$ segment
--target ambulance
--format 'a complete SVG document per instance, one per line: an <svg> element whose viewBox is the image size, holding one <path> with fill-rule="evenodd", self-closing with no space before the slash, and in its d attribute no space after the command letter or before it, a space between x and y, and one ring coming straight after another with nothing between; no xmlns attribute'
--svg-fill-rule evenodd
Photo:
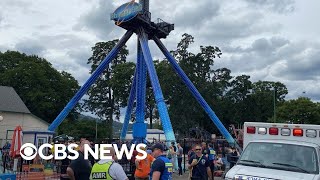
<svg viewBox="0 0 320 180"><path fill-rule="evenodd" d="M319 166L320 158L320 125L300 124L261 123L255 122L246 122L244 125L244 149L236 165L229 170L223 179L230 180L320 180Z"/></svg>

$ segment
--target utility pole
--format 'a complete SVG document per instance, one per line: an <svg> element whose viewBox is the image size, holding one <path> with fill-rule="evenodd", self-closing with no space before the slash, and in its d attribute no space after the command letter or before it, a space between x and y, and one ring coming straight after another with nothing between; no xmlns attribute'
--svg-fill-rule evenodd
<svg viewBox="0 0 320 180"><path fill-rule="evenodd" d="M276 89L274 86L273 92L273 96L274 110L274 122L276 122Z"/></svg>

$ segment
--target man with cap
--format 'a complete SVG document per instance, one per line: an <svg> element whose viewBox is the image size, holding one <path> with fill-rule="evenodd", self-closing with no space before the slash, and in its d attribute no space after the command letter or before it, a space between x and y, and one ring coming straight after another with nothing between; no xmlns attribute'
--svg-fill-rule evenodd
<svg viewBox="0 0 320 180"><path fill-rule="evenodd" d="M152 147L152 154L155 159L156 157L156 159L153 163L150 172L150 180L172 180L172 176L173 166L169 159L163 154L164 150L164 146L162 144L158 143Z"/></svg>

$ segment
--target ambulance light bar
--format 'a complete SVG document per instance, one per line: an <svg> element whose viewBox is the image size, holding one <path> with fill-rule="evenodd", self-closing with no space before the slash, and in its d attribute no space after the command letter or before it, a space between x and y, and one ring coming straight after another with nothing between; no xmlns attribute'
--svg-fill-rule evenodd
<svg viewBox="0 0 320 180"><path fill-rule="evenodd" d="M309 130L309 128L306 132L306 136L309 137L315 138L317 135L317 134L316 130Z"/></svg>
<svg viewBox="0 0 320 180"><path fill-rule="evenodd" d="M248 127L247 128L247 133L250 134L255 134L255 127L251 126L250 126Z"/></svg>
<svg viewBox="0 0 320 180"><path fill-rule="evenodd" d="M274 127L270 127L269 130L269 134L272 135L278 135L278 128Z"/></svg>
<svg viewBox="0 0 320 180"><path fill-rule="evenodd" d="M291 132L292 131L288 128L282 128L281 131L281 135L284 136L290 136Z"/></svg>
<svg viewBox="0 0 320 180"><path fill-rule="evenodd" d="M263 135L267 133L267 128L258 128L258 134L263 134Z"/></svg>
<svg viewBox="0 0 320 180"><path fill-rule="evenodd" d="M262 127L248 126L246 130L246 133L249 134L256 134L256 128L259 135L266 135L268 131L269 136L270 135L279 135L279 128L280 130L280 135L283 136L287 136L294 135L292 136L302 137L304 134L304 130L298 126L294 127L296 128L291 129L286 126L283 128L273 127L265 128L267 127ZM317 137L317 131L313 129L307 129L305 133L306 133L306 137L314 138ZM292 130L292 135L291 133Z"/></svg>
<svg viewBox="0 0 320 180"><path fill-rule="evenodd" d="M294 128L293 131L293 136L303 136L303 129L299 128Z"/></svg>

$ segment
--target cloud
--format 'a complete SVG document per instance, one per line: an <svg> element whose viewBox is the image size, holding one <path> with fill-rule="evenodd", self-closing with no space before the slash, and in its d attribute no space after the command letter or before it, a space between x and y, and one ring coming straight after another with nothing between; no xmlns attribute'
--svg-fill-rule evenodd
<svg viewBox="0 0 320 180"><path fill-rule="evenodd" d="M319 59L320 55L320 50L318 49L307 47L302 47L298 44L293 46L299 46L300 50L301 51L286 51L289 52L286 57L281 62L281 66L276 67L275 70L275 75L284 77L290 80L319 80L320 74L320 63ZM295 47L293 47L293 49L298 49Z"/></svg>
<svg viewBox="0 0 320 180"><path fill-rule="evenodd" d="M115 6L109 1L101 0L99 0L99 3L94 5L90 11L83 15L81 15L79 19L77 24L73 27L74 30L79 31L90 31L100 38L106 39L105 38L109 35L117 34L117 33L113 31L117 28L116 27L112 21L110 19L110 14L115 10Z"/></svg>
<svg viewBox="0 0 320 180"><path fill-rule="evenodd" d="M88 63L87 65L88 60L91 56L92 55L90 51L88 51L88 48L83 48L83 47L81 48L73 49L67 52L67 55L72 59L78 64L85 67L89 67Z"/></svg>
<svg viewBox="0 0 320 180"><path fill-rule="evenodd" d="M4 18L1 12L0 15L0 28L2 23L4 19Z"/></svg>
<svg viewBox="0 0 320 180"><path fill-rule="evenodd" d="M24 40L26 41L21 41L15 45L15 49L21 52L25 53L29 55L37 55L42 56L44 51L46 50L43 46L40 41L36 40Z"/></svg>
<svg viewBox="0 0 320 180"><path fill-rule="evenodd" d="M314 88L316 87L320 87L320 79L316 80L300 80L290 81L284 80L283 83L286 84L287 88L289 89L289 93L287 97L285 98L290 99L295 99L298 97L307 97L316 102L320 102L320 96L318 88ZM299 86L296 85L299 84Z"/></svg>
<svg viewBox="0 0 320 180"><path fill-rule="evenodd" d="M259 8L259 9L263 8L270 11L283 14L284 13L290 13L294 11L295 9L295 1L293 0L246 0L244 1L248 2L249 7L251 6L254 8Z"/></svg>
<svg viewBox="0 0 320 180"><path fill-rule="evenodd" d="M174 8L171 7L172 9L170 14L173 18L172 22L175 22L176 26L180 28L197 27L202 26L209 19L214 18L219 14L220 6L217 2L211 1L207 1L204 0L200 1L193 1L186 3L182 3ZM167 11L161 11L165 13Z"/></svg>
<svg viewBox="0 0 320 180"><path fill-rule="evenodd" d="M217 60L217 66L223 66L231 69L233 73L237 73L235 74L246 72L250 75L251 72L261 72L260 77L261 79L261 74L268 75L269 68L276 62L281 58L278 55L278 51L285 47L289 44L289 41L283 38L279 37L272 37L270 38L260 38L253 41L248 47L238 46L234 47L230 46L226 46L221 48L222 52L226 54L226 57L222 57L222 60ZM265 73L261 73L263 68Z"/></svg>

